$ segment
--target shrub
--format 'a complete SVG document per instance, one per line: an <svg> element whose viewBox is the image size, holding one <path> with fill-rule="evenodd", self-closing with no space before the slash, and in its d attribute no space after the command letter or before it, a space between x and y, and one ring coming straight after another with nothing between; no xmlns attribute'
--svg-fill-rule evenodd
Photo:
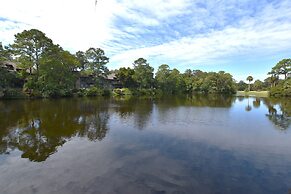
<svg viewBox="0 0 291 194"><path fill-rule="evenodd" d="M84 92L85 96L89 97L100 96L104 93L103 92L102 89L96 87L92 87L84 90L86 91Z"/></svg>
<svg viewBox="0 0 291 194"><path fill-rule="evenodd" d="M118 88L113 90L113 94L117 96L130 95L132 95L132 91L131 90L127 88L124 88L120 89Z"/></svg>
<svg viewBox="0 0 291 194"><path fill-rule="evenodd" d="M155 94L155 89L137 89L133 91L133 95L140 96L154 96Z"/></svg>
<svg viewBox="0 0 291 194"><path fill-rule="evenodd" d="M110 96L111 95L111 91L107 89L104 89L103 92L103 94L101 95L106 96Z"/></svg>
<svg viewBox="0 0 291 194"><path fill-rule="evenodd" d="M290 97L291 95L291 78L290 78L284 82L283 87L283 95L287 97L287 96Z"/></svg>
<svg viewBox="0 0 291 194"><path fill-rule="evenodd" d="M291 78L288 79L283 81L280 81L278 85L274 87L273 86L270 90L270 95L276 97L290 97L291 95Z"/></svg>
<svg viewBox="0 0 291 194"><path fill-rule="evenodd" d="M6 89L2 92L4 93L3 97L6 98L22 98L26 97L25 94L20 90L22 89L16 89L8 88L10 89Z"/></svg>

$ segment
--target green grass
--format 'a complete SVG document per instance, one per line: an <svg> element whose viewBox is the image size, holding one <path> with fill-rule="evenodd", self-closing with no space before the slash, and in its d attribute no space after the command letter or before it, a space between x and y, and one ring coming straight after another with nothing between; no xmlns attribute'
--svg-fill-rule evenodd
<svg viewBox="0 0 291 194"><path fill-rule="evenodd" d="M262 97L269 97L269 91L251 91L247 92L243 91L238 91L236 94L236 96L247 96Z"/></svg>

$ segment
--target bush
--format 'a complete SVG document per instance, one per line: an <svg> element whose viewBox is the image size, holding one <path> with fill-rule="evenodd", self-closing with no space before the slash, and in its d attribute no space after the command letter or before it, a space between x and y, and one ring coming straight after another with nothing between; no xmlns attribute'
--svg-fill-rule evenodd
<svg viewBox="0 0 291 194"><path fill-rule="evenodd" d="M138 96L155 96L155 89L137 89L133 91L133 95Z"/></svg>
<svg viewBox="0 0 291 194"><path fill-rule="evenodd" d="M22 89L16 89L8 88L10 89L5 89L3 92L4 96L3 94L3 98L23 98L27 97L25 95L21 90Z"/></svg>
<svg viewBox="0 0 291 194"><path fill-rule="evenodd" d="M103 94L103 90L99 88L95 87L90 87L92 88L85 89L84 94L84 96L91 97L98 96L102 96Z"/></svg>
<svg viewBox="0 0 291 194"><path fill-rule="evenodd" d="M106 96L110 96L111 94L111 90L105 89L103 90L103 94L101 95Z"/></svg>
<svg viewBox="0 0 291 194"><path fill-rule="evenodd" d="M69 89L61 89L60 92L60 96L63 97L72 97L73 95L73 91Z"/></svg>
<svg viewBox="0 0 291 194"><path fill-rule="evenodd" d="M113 94L117 96L130 95L132 95L132 91L131 90L127 88L124 88L120 89L118 88L113 90Z"/></svg>
<svg viewBox="0 0 291 194"><path fill-rule="evenodd" d="M26 94L30 96L28 97L38 98L42 98L42 93L38 90L28 90L30 91L25 91Z"/></svg>
<svg viewBox="0 0 291 194"><path fill-rule="evenodd" d="M279 83L277 86L271 88L270 91L270 96L279 97L290 97L291 95L291 78L288 79L280 82Z"/></svg>
<svg viewBox="0 0 291 194"><path fill-rule="evenodd" d="M290 78L284 82L283 87L283 95L287 97L287 96L290 97L291 97L291 78Z"/></svg>

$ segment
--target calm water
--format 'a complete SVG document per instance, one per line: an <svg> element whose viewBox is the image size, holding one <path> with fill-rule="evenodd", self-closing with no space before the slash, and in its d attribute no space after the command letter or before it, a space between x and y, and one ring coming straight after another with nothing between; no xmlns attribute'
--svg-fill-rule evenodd
<svg viewBox="0 0 291 194"><path fill-rule="evenodd" d="M21 193L59 193L63 194L84 193L122 193L126 194L135 193L236 193L286 194L291 192L291 99L280 100L248 98L228 98L220 96L197 96L190 98L175 98L154 100L144 99L80 99L9 101L0 101L0 194Z"/></svg>

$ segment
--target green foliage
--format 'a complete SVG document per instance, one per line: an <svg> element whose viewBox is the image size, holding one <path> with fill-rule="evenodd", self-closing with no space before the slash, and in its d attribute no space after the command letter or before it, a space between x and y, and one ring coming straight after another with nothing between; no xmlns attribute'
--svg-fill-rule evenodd
<svg viewBox="0 0 291 194"><path fill-rule="evenodd" d="M256 80L253 85L253 90L257 91L261 91L266 89L263 82L259 80Z"/></svg>
<svg viewBox="0 0 291 194"><path fill-rule="evenodd" d="M22 80L19 80L16 73L15 72L11 72L4 68L3 69L0 65L0 89L3 88L17 87L18 84L16 84Z"/></svg>
<svg viewBox="0 0 291 194"><path fill-rule="evenodd" d="M285 79L287 79L287 77L290 73L291 75L291 59L284 59L282 60L275 65L272 69L272 70L269 74L280 76L278 75L284 75Z"/></svg>
<svg viewBox="0 0 291 194"><path fill-rule="evenodd" d="M77 93L77 95L80 97L88 97L105 96L109 96L111 95L111 91L107 89L103 89L98 87L90 87L92 88L80 89Z"/></svg>
<svg viewBox="0 0 291 194"><path fill-rule="evenodd" d="M140 89L142 88L146 88L147 89L152 87L154 82L153 74L154 68L153 68L146 62L148 61L142 58L137 59L139 60L134 61L133 66L134 64L134 72L133 79L137 84Z"/></svg>
<svg viewBox="0 0 291 194"><path fill-rule="evenodd" d="M270 95L276 97L282 97L280 96L287 97L291 97L291 78L286 79L288 80L281 80L276 86L271 88L270 91Z"/></svg>
<svg viewBox="0 0 291 194"><path fill-rule="evenodd" d="M290 78L285 81L284 82L283 86L284 96L288 96L291 97L291 78Z"/></svg>
<svg viewBox="0 0 291 194"><path fill-rule="evenodd" d="M290 78L291 70L291 59L283 59L274 66L269 74L273 75L272 76L266 79L265 82L269 83L270 87L270 94L271 96L280 97L290 97L291 95L291 76ZM285 80L280 80L279 77L280 75L284 75Z"/></svg>
<svg viewBox="0 0 291 194"><path fill-rule="evenodd" d="M130 95L128 96L132 95L132 91L128 88L122 88L120 89L118 88L113 90L113 95L118 96L125 96Z"/></svg>
<svg viewBox="0 0 291 194"><path fill-rule="evenodd" d="M106 65L109 61L109 59L105 54L105 53L102 49L98 48L89 48L86 52L80 51L78 51L75 55L78 62L78 65L76 69L79 70L81 75L90 76L94 76L94 81L95 79L96 84L100 84L109 73L109 71Z"/></svg>
<svg viewBox="0 0 291 194"><path fill-rule="evenodd" d="M234 81L232 77L233 76L228 73L223 72L225 71L220 71L219 73L211 72L207 74L207 76L203 82L202 86L201 84L202 90L203 92L212 93L221 93L230 94L235 93L235 85Z"/></svg>
<svg viewBox="0 0 291 194"><path fill-rule="evenodd" d="M18 61L22 63L22 68L27 69L29 69L31 75L32 72L33 74L33 68L35 68L38 75L40 61L47 49L48 48L53 44L51 39L50 39L42 32L36 29L32 29L30 30L25 30L22 32L15 35L15 40L13 45L12 43L12 48L13 48L16 55Z"/></svg>
<svg viewBox="0 0 291 194"><path fill-rule="evenodd" d="M49 97L66 96L71 95L71 91L74 87L76 80L76 75L73 74L73 71L78 64L78 62L75 57L68 52L63 50L59 46L55 45L49 48L49 49L44 55L40 61L39 76L36 81L36 88L32 87L31 89L37 89L42 92L44 97Z"/></svg>
<svg viewBox="0 0 291 194"><path fill-rule="evenodd" d="M165 64L160 66L156 74L156 78L155 76L157 87L165 93L171 94L175 94L181 92L185 86L182 75L180 73L177 69L170 70L169 66Z"/></svg>
<svg viewBox="0 0 291 194"><path fill-rule="evenodd" d="M246 79L249 83L249 87L247 91L251 91L251 82L252 82L254 78L252 76L248 76Z"/></svg>
<svg viewBox="0 0 291 194"><path fill-rule="evenodd" d="M24 98L25 96L25 94L23 93L21 89L10 88L6 88L8 89L3 90L3 98Z"/></svg>
<svg viewBox="0 0 291 194"><path fill-rule="evenodd" d="M84 60L82 54L81 57L79 59L81 63L86 61L85 66L86 68L87 66L87 70L93 74L95 76L100 76L104 77L104 76L108 75L109 71L107 67L105 65L109 62L109 58L105 56L105 52L102 49L98 48L90 48L86 51L85 56L85 60ZM84 61L82 61L83 59Z"/></svg>
<svg viewBox="0 0 291 194"><path fill-rule="evenodd" d="M103 96L107 96L107 97L112 95L112 91L108 89L103 89L102 97Z"/></svg>
<svg viewBox="0 0 291 194"><path fill-rule="evenodd" d="M236 84L237 90L240 91L245 91L246 90L248 86L245 82L241 80L241 81Z"/></svg>
<svg viewBox="0 0 291 194"><path fill-rule="evenodd" d="M12 55L11 51L12 52L10 48L8 47L3 47L2 42L0 42L0 63L4 61L8 61L12 59Z"/></svg>
<svg viewBox="0 0 291 194"><path fill-rule="evenodd" d="M102 96L103 92L102 89L95 87L90 87L92 88L85 89L85 96L89 97Z"/></svg>
<svg viewBox="0 0 291 194"><path fill-rule="evenodd" d="M58 86L57 85L49 84L47 86L46 84L42 91L42 97L46 98L53 97L53 98L58 97L68 97L73 95L71 90L70 89L66 89Z"/></svg>
<svg viewBox="0 0 291 194"><path fill-rule="evenodd" d="M116 76L117 78L121 83L124 87L128 88L132 88L136 86L138 84L134 81L133 76L135 71L133 69L129 68L121 68L117 71Z"/></svg>
<svg viewBox="0 0 291 194"><path fill-rule="evenodd" d="M132 90L132 94L135 96L143 96L152 97L156 95L157 93L156 94L156 89L151 88L151 89L142 88L140 89L136 89Z"/></svg>
<svg viewBox="0 0 291 194"><path fill-rule="evenodd" d="M252 82L253 81L253 77L252 76L248 76L246 79L247 81Z"/></svg>
<svg viewBox="0 0 291 194"><path fill-rule="evenodd" d="M265 88L270 89L272 87L277 85L279 81L279 77L275 75L271 75L273 76L267 78L264 80L264 84Z"/></svg>
<svg viewBox="0 0 291 194"><path fill-rule="evenodd" d="M88 62L88 60L85 53L82 51L78 51L75 55L77 59L79 62L79 69L80 67L81 71L85 71L88 67L87 68Z"/></svg>
<svg viewBox="0 0 291 194"><path fill-rule="evenodd" d="M192 71L187 69L183 76L184 77L185 87L187 93L224 93L228 94L233 93L236 91L236 87L233 79L231 75L222 71L218 72L219 73L213 72L208 73L197 70Z"/></svg>

